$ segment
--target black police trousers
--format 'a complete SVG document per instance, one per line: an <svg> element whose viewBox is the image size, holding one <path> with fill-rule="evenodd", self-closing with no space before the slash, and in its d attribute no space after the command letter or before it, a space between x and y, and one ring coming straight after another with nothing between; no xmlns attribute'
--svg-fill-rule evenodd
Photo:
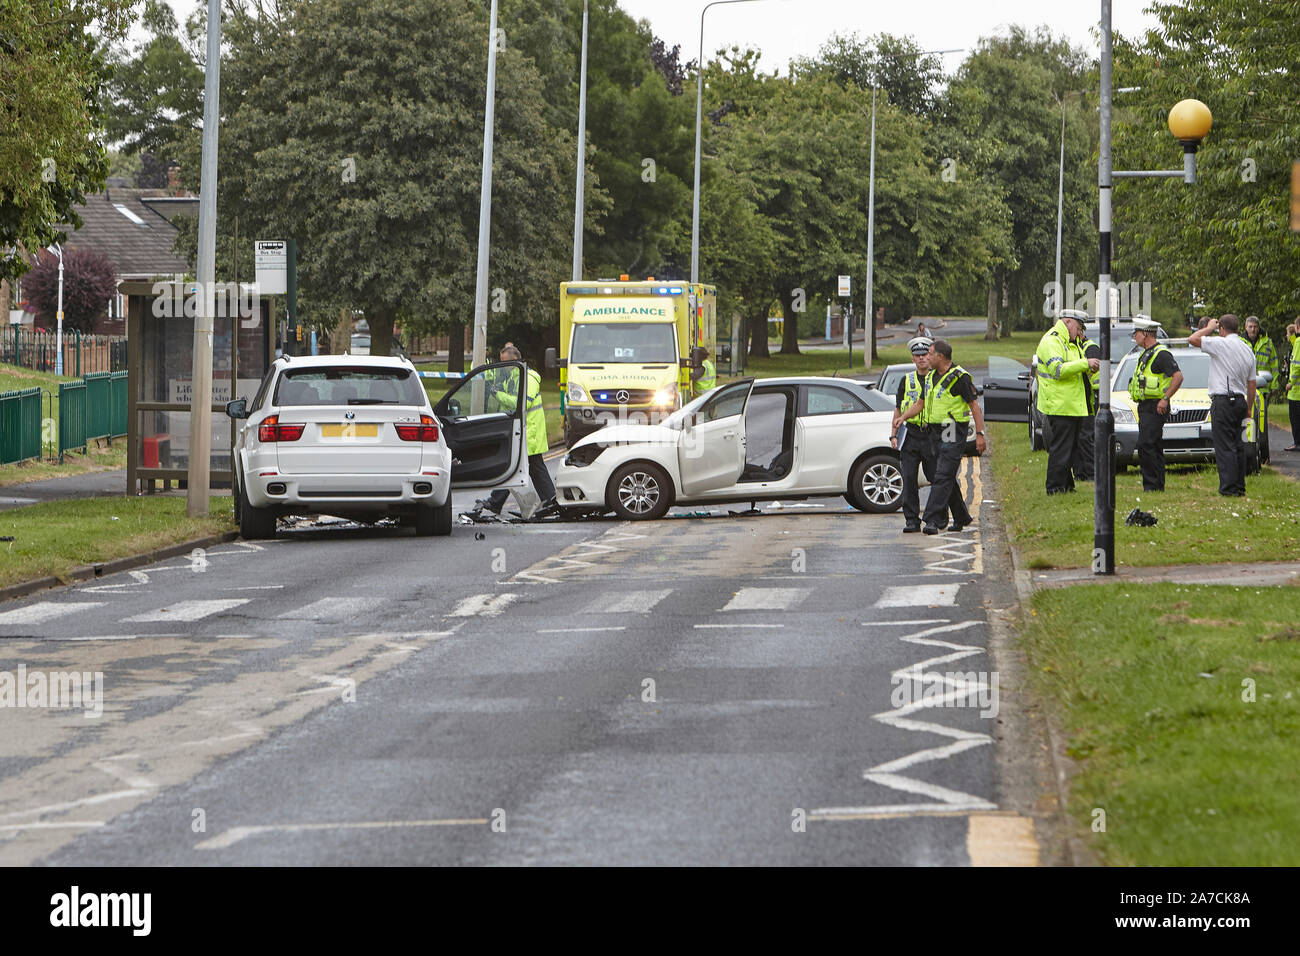
<svg viewBox="0 0 1300 956"><path fill-rule="evenodd" d="M1047 445L1048 459L1045 491L1050 494L1075 490L1072 468L1080 429L1090 420L1082 416L1047 415L1044 436Z"/></svg>
<svg viewBox="0 0 1300 956"><path fill-rule="evenodd" d="M930 436L923 427L907 424L903 445L900 450L900 466L902 474L902 510L907 528L920 525L919 483L918 470L923 470L927 480L933 483L935 462L933 445Z"/></svg>
<svg viewBox="0 0 1300 956"><path fill-rule="evenodd" d="M947 526L949 512L954 525L965 525L971 523L971 516L965 504L958 479L958 472L964 457L968 430L968 424L951 422L941 426L932 426L931 439L935 459L934 473L924 516L924 523L941 529Z"/></svg>
<svg viewBox="0 0 1300 956"><path fill-rule="evenodd" d="M1211 395L1212 436L1219 479L1219 494L1224 495L1245 495L1246 454L1241 432L1247 408L1245 397L1236 393L1225 395Z"/></svg>
<svg viewBox="0 0 1300 956"><path fill-rule="evenodd" d="M1167 417L1157 411L1158 400L1145 400L1137 402L1138 428L1138 438L1137 449L1144 491L1163 491L1165 487L1165 461L1162 444L1163 427Z"/></svg>

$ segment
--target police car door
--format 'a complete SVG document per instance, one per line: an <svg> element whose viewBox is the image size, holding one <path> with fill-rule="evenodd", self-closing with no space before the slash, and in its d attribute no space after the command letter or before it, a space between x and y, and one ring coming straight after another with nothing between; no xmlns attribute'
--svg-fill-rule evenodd
<svg viewBox="0 0 1300 956"><path fill-rule="evenodd" d="M518 487L525 486L527 473L526 400L527 366L522 361L495 363L475 368L437 402L434 410L452 457L452 488L467 488L493 486Z"/></svg>
<svg viewBox="0 0 1300 956"><path fill-rule="evenodd" d="M683 495L689 497L735 484L743 473L746 457L746 440L744 424L744 411L755 380L750 378L713 390L692 421L686 421L679 437L678 460Z"/></svg>

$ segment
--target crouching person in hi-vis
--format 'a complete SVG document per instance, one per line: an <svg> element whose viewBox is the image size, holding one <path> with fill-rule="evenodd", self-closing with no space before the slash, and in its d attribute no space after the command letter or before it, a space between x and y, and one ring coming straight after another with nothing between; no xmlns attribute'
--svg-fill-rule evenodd
<svg viewBox="0 0 1300 956"><path fill-rule="evenodd" d="M986 448L983 417L978 402L978 394L970 374L952 362L952 348L946 340L938 339L933 342L929 353L930 367L923 384L923 395L900 418L905 422L923 414L932 444L935 463L934 477L923 517L925 535L933 535L946 528L948 512L952 518L951 530L960 531L974 521L964 502L957 475L963 457L972 419L975 427L977 452L982 455Z"/></svg>

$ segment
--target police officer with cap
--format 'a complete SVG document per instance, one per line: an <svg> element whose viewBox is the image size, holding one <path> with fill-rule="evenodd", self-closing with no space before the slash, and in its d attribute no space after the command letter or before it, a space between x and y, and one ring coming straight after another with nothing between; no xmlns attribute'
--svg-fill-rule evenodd
<svg viewBox="0 0 1300 956"><path fill-rule="evenodd" d="M1158 340L1159 324L1146 315L1138 314L1133 319L1135 343L1144 350L1139 357L1128 387L1138 420L1138 442L1137 446L1144 491L1163 491L1165 486L1165 463L1162 445L1163 428L1170 409L1170 401L1183 382L1183 374L1169 349Z"/></svg>
<svg viewBox="0 0 1300 956"><path fill-rule="evenodd" d="M924 379L930 368L929 351L933 341L929 336L919 335L909 340L908 345L915 368L905 375L897 391L891 445L899 451L902 476L902 510L905 520L904 533L916 533L922 531L919 496L918 468L923 469L928 482L933 481L935 457L932 443L922 414L908 423L902 423L902 413L922 398Z"/></svg>

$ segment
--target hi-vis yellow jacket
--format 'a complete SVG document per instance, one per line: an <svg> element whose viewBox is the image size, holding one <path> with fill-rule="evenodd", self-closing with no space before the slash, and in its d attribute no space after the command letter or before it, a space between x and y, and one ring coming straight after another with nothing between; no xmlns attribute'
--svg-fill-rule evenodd
<svg viewBox="0 0 1300 956"><path fill-rule="evenodd" d="M1043 415L1085 416L1089 414L1087 394L1090 389L1088 361L1077 348L1072 347L1065 322L1059 319L1052 328L1041 337L1037 350L1037 408Z"/></svg>

